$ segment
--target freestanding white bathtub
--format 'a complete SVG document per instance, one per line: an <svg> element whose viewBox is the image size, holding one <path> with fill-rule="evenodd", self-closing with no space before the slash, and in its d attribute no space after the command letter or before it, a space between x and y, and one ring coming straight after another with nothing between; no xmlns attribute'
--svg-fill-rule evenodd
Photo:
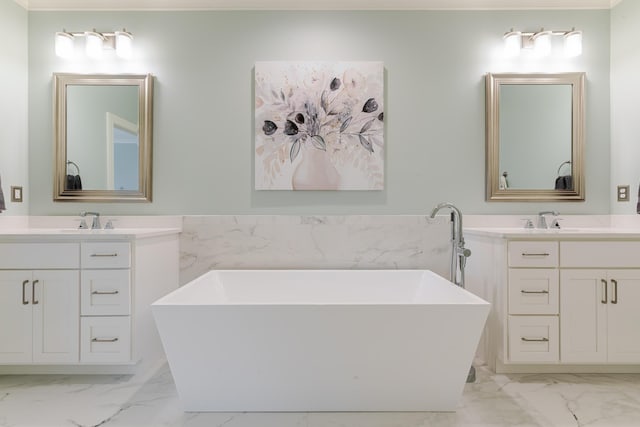
<svg viewBox="0 0 640 427"><path fill-rule="evenodd" d="M488 303L430 271L406 270L358 271L352 270L214 271L207 273L155 302L152 309L181 401L186 411L454 411L459 401L489 309Z"/></svg>

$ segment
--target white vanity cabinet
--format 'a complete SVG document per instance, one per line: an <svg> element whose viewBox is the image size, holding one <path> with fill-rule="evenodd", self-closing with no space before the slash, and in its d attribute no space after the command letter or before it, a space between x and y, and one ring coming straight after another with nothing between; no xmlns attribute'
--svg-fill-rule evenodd
<svg viewBox="0 0 640 427"><path fill-rule="evenodd" d="M179 261L178 230L141 230L127 231L60 233L29 231L22 233L0 234L0 373L134 373L141 369L153 366L163 359L164 353L150 310L150 304L178 287Z"/></svg>
<svg viewBox="0 0 640 427"><path fill-rule="evenodd" d="M587 236L555 233L495 233L497 234L467 232L467 243L474 257L467 262L467 289L492 302L492 308L480 352L490 368L498 372L640 372L640 315L640 238L621 237L608 239L595 234Z"/></svg>
<svg viewBox="0 0 640 427"><path fill-rule="evenodd" d="M73 332L79 329L79 308L77 302L79 298L79 243L0 243L0 364L56 364L77 363L79 343L77 337Z"/></svg>
<svg viewBox="0 0 640 427"><path fill-rule="evenodd" d="M572 242L561 242L561 249L564 255L561 274L562 293L561 302L561 311L563 320L561 328L561 361L568 363L640 363L640 267L640 242L586 242L582 246Z"/></svg>

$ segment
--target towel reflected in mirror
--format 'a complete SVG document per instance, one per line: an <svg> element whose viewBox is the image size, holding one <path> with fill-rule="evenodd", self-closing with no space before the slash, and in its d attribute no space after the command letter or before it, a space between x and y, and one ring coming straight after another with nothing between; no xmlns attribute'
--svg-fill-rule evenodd
<svg viewBox="0 0 640 427"><path fill-rule="evenodd" d="M566 175L564 176L560 176L556 178L555 185L555 190L571 190L573 189L573 185L572 176L570 175Z"/></svg>
<svg viewBox="0 0 640 427"><path fill-rule="evenodd" d="M67 160L67 167L72 166L75 168L75 173L69 173L68 169L65 182L65 190L82 190L82 184L80 175L80 171L78 165L74 162Z"/></svg>
<svg viewBox="0 0 640 427"><path fill-rule="evenodd" d="M0 213L6 209L5 201L3 191L2 192L1 178L0 181Z"/></svg>

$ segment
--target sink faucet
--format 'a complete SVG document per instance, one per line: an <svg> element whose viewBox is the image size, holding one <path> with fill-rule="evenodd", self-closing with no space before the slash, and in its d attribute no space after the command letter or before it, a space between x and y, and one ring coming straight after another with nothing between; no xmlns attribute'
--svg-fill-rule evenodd
<svg viewBox="0 0 640 427"><path fill-rule="evenodd" d="M552 215L557 216L560 214L556 211L551 210L553 211L542 211L538 213L538 223L537 228L542 229L547 229L548 227L545 215Z"/></svg>
<svg viewBox="0 0 640 427"><path fill-rule="evenodd" d="M99 218L100 214L96 212L87 212L83 211L79 213L81 217L85 217L87 215L93 215L92 223L91 225L91 229L100 229L101 227L100 220Z"/></svg>

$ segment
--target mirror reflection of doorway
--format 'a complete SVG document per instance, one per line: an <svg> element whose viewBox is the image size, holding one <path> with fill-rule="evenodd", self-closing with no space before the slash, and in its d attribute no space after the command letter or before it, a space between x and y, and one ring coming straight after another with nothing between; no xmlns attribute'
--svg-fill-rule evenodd
<svg viewBox="0 0 640 427"><path fill-rule="evenodd" d="M135 191L139 189L139 144L138 125L107 111L107 189L112 190L131 190Z"/></svg>

